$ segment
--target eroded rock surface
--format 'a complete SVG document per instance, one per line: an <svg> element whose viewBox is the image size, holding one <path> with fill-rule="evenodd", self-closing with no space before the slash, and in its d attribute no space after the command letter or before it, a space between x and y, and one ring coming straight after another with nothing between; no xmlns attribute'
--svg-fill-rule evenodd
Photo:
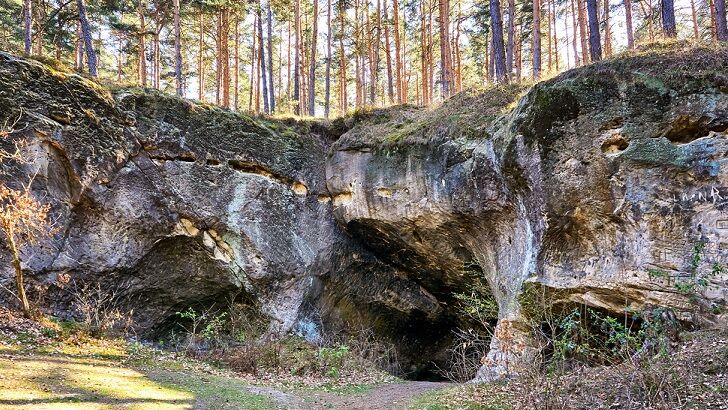
<svg viewBox="0 0 728 410"><path fill-rule="evenodd" d="M699 324L719 322L728 296L726 272L714 269L728 259L728 186L726 166L728 115L728 75L724 67L726 51L688 50L669 56L653 52L570 71L527 90L514 86L496 88L479 95L461 94L432 111L406 106L360 114L327 125L258 119L152 92L120 91L113 95L83 78L0 53L0 121L17 124L11 139L24 142L29 163L8 167L7 182L17 184L36 174L32 189L51 206L56 230L36 246L23 248L26 273L46 290L46 302L58 313L72 312L73 296L64 280L100 283L122 295L143 331L160 327L187 306L211 306L239 293L257 303L270 320L270 331L296 330L312 338L334 329L367 327L394 343L408 371L416 374L443 360L454 329L468 324L455 308L454 293L467 293L479 280L485 280L498 304L498 328L479 381L502 376L505 364L527 363L534 351L521 298L523 288L540 284L553 293L552 304L583 303L616 313L656 305L674 308L682 320ZM706 281L697 291L699 302L674 287L676 281L692 280L690 274ZM0 278L12 278L8 254L0 251ZM695 267L696 245L701 258Z"/></svg>

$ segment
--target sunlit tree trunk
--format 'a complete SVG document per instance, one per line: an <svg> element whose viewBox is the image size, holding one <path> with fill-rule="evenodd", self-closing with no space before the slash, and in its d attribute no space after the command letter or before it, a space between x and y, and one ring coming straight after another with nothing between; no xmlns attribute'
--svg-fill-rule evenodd
<svg viewBox="0 0 728 410"><path fill-rule="evenodd" d="M533 44L532 48L533 68L533 78L537 80L540 78L541 72L541 40L540 17L541 11L540 0L533 0Z"/></svg>
<svg viewBox="0 0 728 410"><path fill-rule="evenodd" d="M511 76L513 71L514 58L515 36L515 0L508 0L508 25L507 34L506 57L506 70L509 76Z"/></svg>
<svg viewBox="0 0 728 410"><path fill-rule="evenodd" d="M552 41L551 18L551 10L549 0L545 0L546 17L547 29L546 37L547 41L547 68L549 72L552 70Z"/></svg>
<svg viewBox="0 0 728 410"><path fill-rule="evenodd" d="M86 51L86 58L90 77L97 77L97 61L95 51L94 51L92 38L90 25L87 16L85 4L83 0L77 0L77 5L81 30L84 42L84 47Z"/></svg>
<svg viewBox="0 0 728 410"><path fill-rule="evenodd" d="M426 21L426 9L425 2L421 0L421 33L420 31L421 39L421 89L422 87L421 96L421 105L427 105L428 103L427 93L428 87L428 76L427 49L427 37L426 32L427 28Z"/></svg>
<svg viewBox="0 0 728 410"><path fill-rule="evenodd" d="M295 46L294 53L294 87L293 96L294 112L297 116L301 114L300 97L300 74L299 70L300 64L300 48L301 44L300 33L300 0L295 0L294 11Z"/></svg>
<svg viewBox="0 0 728 410"><path fill-rule="evenodd" d="M715 11L716 19L715 17L716 36L718 41L724 42L728 41L728 26L726 20L726 13L725 0L714 0Z"/></svg>
<svg viewBox="0 0 728 410"><path fill-rule="evenodd" d="M588 45L589 34L587 28L587 20L585 8L585 0L577 0L578 12L579 28L581 44L581 52L583 63L586 64L589 62L589 57L590 53Z"/></svg>
<svg viewBox="0 0 728 410"><path fill-rule="evenodd" d="M139 36L138 55L138 82L143 87L147 86L146 52L145 41L146 32L145 19L145 5L143 0L140 0L138 4L139 31L138 36Z"/></svg>
<svg viewBox="0 0 728 410"><path fill-rule="evenodd" d="M257 61L257 15L254 15L254 19L252 28L253 34L251 44L250 86L249 101L249 106L248 110L258 112L259 108L257 97L258 94L256 89L259 79L257 68L258 68ZM254 107L253 103L254 98L256 102Z"/></svg>
<svg viewBox="0 0 728 410"><path fill-rule="evenodd" d="M258 51L260 67L261 88L263 104L263 109L266 114L270 113L270 108L268 96L267 77L265 50L262 10L262 2L259 0L258 3L257 14L258 28Z"/></svg>
<svg viewBox="0 0 728 410"><path fill-rule="evenodd" d="M675 38L677 35L675 18L674 5L673 0L661 0L661 12L663 32L663 36L670 38Z"/></svg>
<svg viewBox="0 0 728 410"><path fill-rule="evenodd" d="M700 39L698 22L697 17L695 2L695 0L690 0L691 9L691 13L693 28L693 36L695 40L699 40Z"/></svg>
<svg viewBox="0 0 728 410"><path fill-rule="evenodd" d="M26 318L32 318L32 314L27 296L25 291L24 278L19 253L15 239L15 233L11 228L7 233L7 240L12 256L12 262L15 272L17 296L24 314Z"/></svg>
<svg viewBox="0 0 728 410"><path fill-rule="evenodd" d="M199 17L199 35L198 42L199 40L198 49L198 100L205 102L205 78L204 55L204 15L200 8Z"/></svg>
<svg viewBox="0 0 728 410"><path fill-rule="evenodd" d="M178 96L182 97L184 94L182 72L181 34L180 11L180 0L173 0L174 16L174 37L175 41L174 45L175 51L175 68L176 88L176 92Z"/></svg>
<svg viewBox="0 0 728 410"><path fill-rule="evenodd" d="M632 0L624 0L625 15L626 21L626 27L627 43L628 49L633 50L634 48L634 32L633 28L632 7Z"/></svg>
<svg viewBox="0 0 728 410"><path fill-rule="evenodd" d="M340 72L339 79L340 77L339 85L341 97L339 110L341 115L344 115L348 109L347 81L346 66L346 56L344 44L345 23L346 5L345 0L339 0L339 12L340 28L339 37L340 59Z"/></svg>
<svg viewBox="0 0 728 410"><path fill-rule="evenodd" d="M719 40L718 39L716 23L716 12L715 5L713 0L708 0L710 10L711 24L711 37L714 42Z"/></svg>
<svg viewBox="0 0 728 410"><path fill-rule="evenodd" d="M501 8L499 0L490 0L490 12L493 31L493 38L494 60L496 79L500 82L508 82L508 76L506 70L504 45L503 40L503 28L501 12Z"/></svg>
<svg viewBox="0 0 728 410"><path fill-rule="evenodd" d="M30 55L32 52L32 4L31 0L23 0L23 12L24 34L24 50L26 54Z"/></svg>
<svg viewBox="0 0 728 410"><path fill-rule="evenodd" d="M599 25L597 14L597 0L586 0L589 24L589 44L591 61L600 61L602 56L601 43Z"/></svg>
<svg viewBox="0 0 728 410"><path fill-rule="evenodd" d="M395 60L396 82L397 101L401 104L404 102L403 77L404 73L401 50L400 26L399 9L399 0L393 0L393 30L395 50Z"/></svg>
<svg viewBox="0 0 728 410"><path fill-rule="evenodd" d="M332 11L331 0L327 0L327 49L325 71L324 115L326 119L329 117L330 109L330 90L331 84L330 79L331 71L332 49L332 34L331 15Z"/></svg>
<svg viewBox="0 0 728 410"><path fill-rule="evenodd" d="M556 16L556 1L554 0L551 3L552 12L551 10L551 19L553 40L553 44L554 64L557 71L559 70L559 65L558 42L558 38L556 22L557 21ZM567 50L568 48L568 41L567 43Z"/></svg>
<svg viewBox="0 0 728 410"><path fill-rule="evenodd" d="M387 103L390 104L394 101L395 97L393 71L391 53L390 30L390 25L387 0L384 0L383 17L384 15L384 35L385 53L387 72ZM395 4L398 0L394 0Z"/></svg>
<svg viewBox="0 0 728 410"><path fill-rule="evenodd" d="M438 0L439 10L439 22L440 44L441 74L441 90L443 99L449 98L451 91L452 65L450 61L451 57L449 31L449 25L450 5L449 0Z"/></svg>
<svg viewBox="0 0 728 410"><path fill-rule="evenodd" d="M240 29L240 19L237 12L235 13L234 28L234 66L233 89L233 106L235 111L239 111L239 88L240 66Z"/></svg>
<svg viewBox="0 0 728 410"><path fill-rule="evenodd" d="M604 0L604 9L603 13L605 26L604 31L604 50L607 57L611 56L612 52L611 33L611 29L609 13L609 0Z"/></svg>
<svg viewBox="0 0 728 410"><path fill-rule="evenodd" d="M577 46L578 28L577 18L577 14L574 2L576 0L570 0L571 12L573 32L572 43L573 52L574 56L574 63L577 68L580 64L580 60L579 51Z"/></svg>
<svg viewBox="0 0 728 410"><path fill-rule="evenodd" d="M274 113L276 104L275 99L274 74L273 61L273 21L272 12L270 4L270 0L266 1L267 21L267 28L268 36L267 40L268 56L268 91L270 106L270 113Z"/></svg>
<svg viewBox="0 0 728 410"><path fill-rule="evenodd" d="M309 70L308 93L308 113L311 117L315 115L315 97L316 63L316 58L318 31L318 4L319 0L313 0L312 36L311 41L309 59L310 65Z"/></svg>

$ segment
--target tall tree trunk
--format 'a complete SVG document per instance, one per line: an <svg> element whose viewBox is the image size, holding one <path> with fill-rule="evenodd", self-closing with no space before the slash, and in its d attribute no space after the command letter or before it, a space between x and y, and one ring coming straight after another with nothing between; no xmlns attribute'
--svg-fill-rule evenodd
<svg viewBox="0 0 728 410"><path fill-rule="evenodd" d="M718 41L717 29L716 24L717 24L716 19L716 10L715 5L713 0L708 0L710 10L711 26L711 37L714 42Z"/></svg>
<svg viewBox="0 0 728 410"><path fill-rule="evenodd" d="M716 19L716 36L719 41L724 42L728 41L728 26L726 20L726 11L725 0L714 0Z"/></svg>
<svg viewBox="0 0 728 410"><path fill-rule="evenodd" d="M588 41L589 33L587 29L587 20L585 8L585 0L577 0L578 13L579 29L580 35L582 56L583 64L587 64L589 61L589 57L590 53L588 45Z"/></svg>
<svg viewBox="0 0 728 410"><path fill-rule="evenodd" d="M117 63L117 82L121 83L123 74L124 60L124 52L123 48L124 42L124 35L122 30L119 30L117 34L118 38ZM123 11L120 15L120 22L123 26L124 20L124 16ZM57 60L60 60L60 43L57 49ZM61 28L59 22L59 30Z"/></svg>
<svg viewBox="0 0 728 410"><path fill-rule="evenodd" d="M291 36L292 29L291 24L291 20L289 17L287 23L288 32L287 34L288 38L287 45L287 51L286 68L287 72L286 89L286 94L288 102L288 109L290 113L292 111L291 102L291 83L292 85L291 76L291 71L292 61L291 57L292 41L292 34Z"/></svg>
<svg viewBox="0 0 728 410"><path fill-rule="evenodd" d="M366 6L366 25L368 33L368 53L369 57L370 79L369 90L370 102L371 106L376 104L376 93L378 82L379 45L380 37L379 23L377 23L376 32L375 35L370 23L369 3L367 1ZM376 11L377 21L381 21L380 12L380 0L377 0L377 13Z"/></svg>
<svg viewBox="0 0 728 410"><path fill-rule="evenodd" d="M601 43L599 25L597 14L597 0L586 0L589 24L589 44L591 61L600 61L602 56Z"/></svg>
<svg viewBox="0 0 728 410"><path fill-rule="evenodd" d="M215 104L220 105L221 101L221 84L222 72L223 70L221 65L222 47L222 33L221 35L222 27L222 11L218 10L217 14L216 25L216 33L215 37L216 45L216 52L215 56L216 60L215 79Z"/></svg>
<svg viewBox="0 0 728 410"><path fill-rule="evenodd" d="M450 61L451 57L449 31L449 25L450 5L449 0L439 0L439 21L440 43L441 69L441 89L443 99L449 98L451 91L452 65Z"/></svg>
<svg viewBox="0 0 728 410"><path fill-rule="evenodd" d="M564 31L565 39L566 61L566 69L569 69L571 65L571 57L570 44L571 46L569 35L569 0L566 0L564 7Z"/></svg>
<svg viewBox="0 0 728 410"><path fill-rule="evenodd" d="M402 20L404 23L401 40L402 56L401 54L402 68L402 78L401 82L402 94L402 103L407 103L409 100L409 87L410 79L412 72L411 65L409 71L407 68L407 39L406 35L407 23L406 9L402 9Z"/></svg>
<svg viewBox="0 0 728 410"><path fill-rule="evenodd" d="M427 56L428 70L428 104L433 102L433 100L435 89L435 78L434 74L435 70L434 57L434 48L433 25L433 2L430 1L427 8L428 12L427 41L428 46L427 48L428 52Z"/></svg>
<svg viewBox="0 0 728 410"><path fill-rule="evenodd" d="M508 0L508 24L507 35L506 58L506 68L509 78L513 73L515 38L515 0Z"/></svg>
<svg viewBox="0 0 728 410"><path fill-rule="evenodd" d="M426 21L426 10L425 1L421 0L421 39L421 78L422 76L421 85L422 89L421 96L421 105L428 105L428 100L427 95L428 83L427 79L429 77L427 73L428 69L427 58L427 39L426 32L427 28Z"/></svg>
<svg viewBox="0 0 728 410"><path fill-rule="evenodd" d="M331 71L332 49L332 30L331 19L332 9L331 0L327 0L327 50L325 70L324 114L325 118L329 118L330 108L330 77Z"/></svg>
<svg viewBox="0 0 728 410"><path fill-rule="evenodd" d="M695 40L699 40L700 39L698 22L697 17L695 2L695 0L690 0L691 10L691 14L693 26L693 36Z"/></svg>
<svg viewBox="0 0 728 410"><path fill-rule="evenodd" d="M355 107L358 108L362 105L361 88L361 80L360 69L361 61L360 57L361 51L361 40L359 18L359 0L354 0L354 47L355 69Z"/></svg>
<svg viewBox="0 0 728 410"><path fill-rule="evenodd" d="M395 60L396 82L397 101L400 105L404 102L403 81L403 68L401 51L400 24L398 0L393 0L393 30L395 50Z"/></svg>
<svg viewBox="0 0 728 410"><path fill-rule="evenodd" d="M556 16L557 13L556 8L556 0L552 0L551 3L552 12L551 10L551 18L553 41L553 48L555 69L558 71L559 69L559 65L558 42L558 38L556 22L557 21ZM568 48L568 41L567 43L567 50Z"/></svg>
<svg viewBox="0 0 728 410"><path fill-rule="evenodd" d="M494 61L496 79L500 82L507 82L508 78L506 70L505 59L505 53L503 39L503 27L501 13L501 8L499 0L490 0L490 8L491 20L493 31L493 39Z"/></svg>
<svg viewBox="0 0 728 410"><path fill-rule="evenodd" d="M175 67L176 89L177 95L181 97L184 95L184 91L182 73L182 64L181 41L180 12L180 0L173 0L174 14L174 35L175 41L174 45L175 49Z"/></svg>
<svg viewBox="0 0 728 410"><path fill-rule="evenodd" d="M547 29L547 66L549 73L552 69L552 46L551 15L551 10L549 0L545 0L546 17Z"/></svg>
<svg viewBox="0 0 728 410"><path fill-rule="evenodd" d="M634 48L634 35L632 13L632 0L624 0L625 15L626 21L627 43L628 49L633 50Z"/></svg>
<svg viewBox="0 0 728 410"><path fill-rule="evenodd" d="M299 115L301 114L300 98L300 74L299 70L300 62L300 47L301 43L300 34L300 0L295 0L294 11L295 41L294 60L294 89L293 93L294 107L294 114Z"/></svg>
<svg viewBox="0 0 728 410"><path fill-rule="evenodd" d="M523 55L522 50L523 44L523 40L522 40L525 36L525 24L519 22L519 28L517 32L516 44L515 57L515 66L516 70L515 75L516 81L520 82L522 79L522 73Z"/></svg>
<svg viewBox="0 0 728 410"><path fill-rule="evenodd" d="M536 81L540 78L541 72L541 40L540 17L541 13L540 0L533 0L533 44L532 48L533 64L533 77Z"/></svg>
<svg viewBox="0 0 728 410"><path fill-rule="evenodd" d="M576 0L570 0L571 11L572 19L573 35L572 40L572 45L574 57L574 63L577 68L580 64L580 59L577 44L578 30L577 15L576 8L574 2Z"/></svg>
<svg viewBox="0 0 728 410"><path fill-rule="evenodd" d="M241 41L240 36L240 20L239 16L237 12L235 12L234 27L234 66L233 89L233 105L235 112L239 111L239 88L240 66L240 45Z"/></svg>
<svg viewBox="0 0 728 410"><path fill-rule="evenodd" d="M457 14L457 18L454 31L455 33L453 44L454 44L452 55L455 57L457 67L456 72L455 79L456 85L456 92L462 91L462 64L460 46L460 41L462 17L462 0L457 0L457 6L458 10Z"/></svg>
<svg viewBox="0 0 728 410"><path fill-rule="evenodd" d="M159 12L158 11L155 20L155 26L153 50L154 56L153 73L154 89L160 89L160 81L161 61L160 54L161 56L160 47L160 33L161 29Z"/></svg>
<svg viewBox="0 0 728 410"><path fill-rule="evenodd" d="M673 38L677 37L676 24L675 19L674 4L673 0L661 0L661 12L663 31L664 36L669 38Z"/></svg>
<svg viewBox="0 0 728 410"><path fill-rule="evenodd" d="M47 23L49 23L47 12L47 1L41 1L39 5L40 7L35 8L36 14L36 23L35 44L35 55L42 56L44 51L43 45L43 41Z"/></svg>
<svg viewBox="0 0 728 410"><path fill-rule="evenodd" d="M315 92L316 58L318 30L318 4L319 0L313 0L312 36L311 41L309 62L310 60L308 90L308 112L310 116L315 116Z"/></svg>
<svg viewBox="0 0 728 410"><path fill-rule="evenodd" d="M490 36L486 32L486 38L485 42L486 46L485 55L486 62L485 62L486 82L492 82L494 77L493 54L493 46L492 35Z"/></svg>
<svg viewBox="0 0 728 410"><path fill-rule="evenodd" d="M267 26L268 36L267 40L268 52L268 73L269 79L268 84L269 92L268 92L270 104L270 113L275 112L275 104L276 106L275 97L274 79L273 56L273 21L272 12L270 4L270 0L266 1L267 17Z"/></svg>
<svg viewBox="0 0 728 410"><path fill-rule="evenodd" d="M346 57L344 43L345 24L346 4L345 0L339 0L339 11L340 27L339 38L340 60L340 80L339 85L341 96L340 111L340 115L344 115L348 109L347 83L346 66Z"/></svg>
<svg viewBox="0 0 728 410"><path fill-rule="evenodd" d="M84 41L84 47L85 45L87 63L90 76L96 78L97 76L97 62L96 55L94 50L90 25L87 16L84 0L77 0L77 4L79 15L79 20Z"/></svg>
<svg viewBox="0 0 728 410"><path fill-rule="evenodd" d="M204 56L204 15L200 7L199 18L199 28L198 61L198 100L205 102L205 79Z"/></svg>
<svg viewBox="0 0 728 410"><path fill-rule="evenodd" d="M390 31L389 27L390 23L388 13L388 7L387 0L384 0L384 7L383 11L384 19L384 30L385 52L387 71L387 103L390 104L394 101L394 86L392 61L391 54ZM395 4L398 0L394 0Z"/></svg>
<svg viewBox="0 0 728 410"><path fill-rule="evenodd" d="M249 105L248 111L254 111L253 101L255 97L256 99L255 111L257 114L258 108L256 84L257 86L258 82L257 68L258 68L256 57L257 55L257 15L254 15L254 19L252 29L253 29L253 33L251 45L251 51L250 82Z"/></svg>
<svg viewBox="0 0 728 410"><path fill-rule="evenodd" d="M262 2L259 0L258 3L257 15L258 27L258 51L260 66L260 75L262 83L261 86L264 112L269 115L270 109L268 92L266 63L263 25L262 8Z"/></svg>
<svg viewBox="0 0 728 410"><path fill-rule="evenodd" d="M32 52L32 4L31 0L24 0L23 5L23 11L24 33L24 48L25 54L30 55Z"/></svg>
<svg viewBox="0 0 728 410"><path fill-rule="evenodd" d="M145 18L145 5L143 0L139 0L138 6L139 30L138 37L139 35L138 66L138 81L142 87L146 87L147 85L146 51L145 42L146 31Z"/></svg>
<svg viewBox="0 0 728 410"><path fill-rule="evenodd" d="M221 77L222 95L222 105L227 108L230 108L230 72L229 49L229 41L230 29L229 14L230 12L228 8L223 8L221 15L221 35L220 39L221 45L221 58L220 58L222 73Z"/></svg>
<svg viewBox="0 0 728 410"><path fill-rule="evenodd" d="M611 25L609 15L609 0L604 0L604 9L603 13L605 25L604 32L604 47L605 55L608 57L612 55L611 34Z"/></svg>

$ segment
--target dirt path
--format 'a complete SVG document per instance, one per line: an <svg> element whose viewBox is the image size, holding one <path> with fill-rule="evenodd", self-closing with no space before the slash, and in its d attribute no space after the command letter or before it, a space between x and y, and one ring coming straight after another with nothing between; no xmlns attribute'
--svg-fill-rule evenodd
<svg viewBox="0 0 728 410"><path fill-rule="evenodd" d="M389 384L378 386L364 393L354 394L341 394L325 392L314 392L301 394L304 408L311 409L347 409L376 410L407 409L414 398L429 391L450 387L454 384L439 382L412 381L403 383Z"/></svg>

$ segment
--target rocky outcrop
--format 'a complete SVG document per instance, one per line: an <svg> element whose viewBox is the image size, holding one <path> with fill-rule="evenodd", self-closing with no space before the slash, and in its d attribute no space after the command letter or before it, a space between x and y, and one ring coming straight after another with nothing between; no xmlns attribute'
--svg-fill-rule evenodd
<svg viewBox="0 0 728 410"><path fill-rule="evenodd" d="M541 285L551 293L551 304L585 304L617 313L654 305L673 307L684 321L702 323L719 321L728 296L727 275L721 268L728 255L727 179L728 75L723 67L726 51L689 50L672 53L649 52L573 70L528 90L515 86L494 88L481 94L460 94L432 111L406 106L360 113L326 124L254 118L152 92L124 90L111 94L80 76L0 53L0 122L16 123L12 139L26 141L27 164L8 165L4 181L13 184L35 175L33 190L51 206L56 230L36 246L24 248L26 273L46 290L46 303L61 314L72 311L72 291L58 279L97 283L116 291L134 313L139 330L159 329L185 307L218 304L235 295L254 301L270 319L270 331L294 330L313 338L337 328L368 327L395 344L406 367L415 376L443 358L454 329L468 324L455 307L454 293L466 293L484 279L498 304L498 328L479 380L498 378L508 365L526 363L531 353L529 318L521 305L524 287ZM12 278L8 254L0 251L0 278Z"/></svg>
<svg viewBox="0 0 728 410"><path fill-rule="evenodd" d="M390 263L408 268L408 275L446 303L448 293L463 285L464 267L474 265L486 277L499 306L499 324L478 380L490 380L528 360L534 349L530 347L528 318L523 314L519 297L524 286L544 285L551 304L584 304L616 313L639 311L652 305L672 307L685 322L717 321L728 300L724 265L728 258L728 219L725 212L728 191L726 171L728 112L727 77L722 62L726 52L712 53L693 49L670 56L653 53L593 65L536 85L508 112L508 97L517 90L495 89L477 96L458 96L433 112L412 114L407 108L393 112L386 121L360 124L337 140L327 166L328 186L334 197L334 214L355 236L366 237L370 248ZM504 109L496 119L482 106Z"/></svg>

